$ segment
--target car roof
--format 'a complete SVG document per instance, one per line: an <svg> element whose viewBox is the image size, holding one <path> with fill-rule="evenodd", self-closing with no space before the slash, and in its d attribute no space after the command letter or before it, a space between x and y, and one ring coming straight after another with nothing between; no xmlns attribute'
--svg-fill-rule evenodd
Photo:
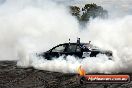
<svg viewBox="0 0 132 88"><path fill-rule="evenodd" d="M58 45L69 44L73 44L73 45L78 43L62 43L64 44L60 44ZM80 45L84 45L89 43L80 43Z"/></svg>
<svg viewBox="0 0 132 88"><path fill-rule="evenodd" d="M73 45L77 45L77 43L61 43L63 44L59 44L48 50L47 52L55 48L56 47L63 45L69 45L69 44ZM80 46L82 46L86 44L89 44L87 43L79 43Z"/></svg>
<svg viewBox="0 0 132 88"><path fill-rule="evenodd" d="M67 45L71 44L72 45L77 45L77 43L62 43L64 44L59 44L50 49L51 50L56 47L63 45ZM81 43L78 45L82 45L82 46L86 44L89 44L87 43Z"/></svg>

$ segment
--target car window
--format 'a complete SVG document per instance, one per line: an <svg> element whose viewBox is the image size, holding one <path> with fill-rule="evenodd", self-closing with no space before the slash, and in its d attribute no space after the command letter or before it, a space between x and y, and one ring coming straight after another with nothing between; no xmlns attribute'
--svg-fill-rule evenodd
<svg viewBox="0 0 132 88"><path fill-rule="evenodd" d="M75 52L76 50L76 45L68 45L66 52Z"/></svg>
<svg viewBox="0 0 132 88"><path fill-rule="evenodd" d="M61 45L57 47L52 50L52 52L64 52L65 48L65 45Z"/></svg>
<svg viewBox="0 0 132 88"><path fill-rule="evenodd" d="M94 49L98 49L98 47L94 46L91 44L84 44L83 46L84 50L86 48L90 50Z"/></svg>

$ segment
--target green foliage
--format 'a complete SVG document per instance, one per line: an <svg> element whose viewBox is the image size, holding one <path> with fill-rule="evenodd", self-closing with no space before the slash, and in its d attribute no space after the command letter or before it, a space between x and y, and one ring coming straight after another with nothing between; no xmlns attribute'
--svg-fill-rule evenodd
<svg viewBox="0 0 132 88"><path fill-rule="evenodd" d="M97 5L93 3L94 4L87 4L82 8L80 9L79 7L75 6L70 6L70 10L72 15L78 18L79 21L84 21L85 22L89 21L90 18L94 18L98 17L103 18L107 18L108 14L109 13L100 6L97 6Z"/></svg>
<svg viewBox="0 0 132 88"><path fill-rule="evenodd" d="M72 15L78 17L76 18L80 19L80 8L76 6L70 6L71 13Z"/></svg>

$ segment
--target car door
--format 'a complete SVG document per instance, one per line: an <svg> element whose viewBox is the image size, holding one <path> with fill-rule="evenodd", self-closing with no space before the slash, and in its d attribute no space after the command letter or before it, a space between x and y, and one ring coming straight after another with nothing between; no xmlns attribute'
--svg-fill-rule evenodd
<svg viewBox="0 0 132 88"><path fill-rule="evenodd" d="M87 45L83 45L81 46L82 48L82 58L91 57L91 50L89 49Z"/></svg>
<svg viewBox="0 0 132 88"><path fill-rule="evenodd" d="M77 57L81 57L82 56L81 49L79 46L80 45L74 44L69 44L66 46L65 53L67 55L71 55Z"/></svg>
<svg viewBox="0 0 132 88"><path fill-rule="evenodd" d="M82 58L83 53L81 48L80 45L77 45L76 48L75 56L79 56L77 57Z"/></svg>

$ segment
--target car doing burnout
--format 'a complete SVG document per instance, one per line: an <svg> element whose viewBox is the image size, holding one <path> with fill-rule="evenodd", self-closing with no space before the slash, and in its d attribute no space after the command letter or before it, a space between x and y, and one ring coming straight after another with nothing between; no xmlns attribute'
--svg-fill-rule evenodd
<svg viewBox="0 0 132 88"><path fill-rule="evenodd" d="M38 56L42 57L48 60L52 60L53 57L57 58L61 56L64 56L65 57L69 55L74 56L80 58L91 57L95 57L99 54L106 54L104 55L108 56L109 59L112 59L112 51L108 50L102 50L96 47L91 44L90 43L92 41L88 41L90 42L88 43L80 43L80 38L78 38L77 41L77 43L70 43L70 42L68 43L60 44L56 46L49 50L49 51L38 54Z"/></svg>

